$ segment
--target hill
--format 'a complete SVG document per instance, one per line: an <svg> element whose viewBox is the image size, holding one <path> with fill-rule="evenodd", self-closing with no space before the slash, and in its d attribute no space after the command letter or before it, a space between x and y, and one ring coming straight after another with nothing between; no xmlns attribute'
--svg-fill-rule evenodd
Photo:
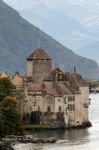
<svg viewBox="0 0 99 150"><path fill-rule="evenodd" d="M98 78L99 69L97 63L91 59L87 59L78 55L77 55L72 51L65 47L43 32L36 27L32 25L25 20L13 9L6 4L1 0L0 1L0 70L3 71L8 71L9 73L13 73L14 71L18 71L22 73L26 72L25 71L26 61L27 56L34 50L39 47L38 46L39 42L40 43L40 47L47 51L48 53L56 62L52 63L55 64L60 65L61 68L66 71L71 71L74 65L77 66L77 70L85 77L92 78Z"/></svg>
<svg viewBox="0 0 99 150"><path fill-rule="evenodd" d="M68 16L63 14L57 10L54 9L49 7L42 2L40 3L34 7L33 6L33 10L31 7L31 11L23 11L19 13L23 16L21 17L23 17L34 25L38 27L48 34L50 35L60 42L64 45L68 46L71 49L77 49L82 46L89 43L89 41L91 41L94 39L91 37L91 33L83 26L75 20ZM78 40L79 42L76 41ZM61 31L60 29L61 27Z"/></svg>
<svg viewBox="0 0 99 150"><path fill-rule="evenodd" d="M23 17L34 25L38 27L48 34L50 35L67 47L74 50L75 51L80 48L97 41L99 38L99 13L99 1L97 0L61 0L53 0L55 1L49 0L38 0L34 1L32 0L28 0L28 2L25 0L4 0L5 2L17 10L22 16Z"/></svg>

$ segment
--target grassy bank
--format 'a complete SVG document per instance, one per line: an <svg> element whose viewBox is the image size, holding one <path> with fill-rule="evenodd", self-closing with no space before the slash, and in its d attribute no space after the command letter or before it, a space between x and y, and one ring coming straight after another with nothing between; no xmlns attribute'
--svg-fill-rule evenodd
<svg viewBox="0 0 99 150"><path fill-rule="evenodd" d="M34 124L29 124L31 125L26 125L24 126L25 130L40 129L50 129L51 127L43 125L36 124L38 125Z"/></svg>
<svg viewBox="0 0 99 150"><path fill-rule="evenodd" d="M81 125L75 126L61 127L54 127L43 125L36 124L38 125L34 124L25 125L24 128L26 130L30 130L37 129L41 130L40 129L44 130L43 129L53 130L62 129L68 129L66 130L71 129L79 129L91 127L92 125L90 121L86 122Z"/></svg>

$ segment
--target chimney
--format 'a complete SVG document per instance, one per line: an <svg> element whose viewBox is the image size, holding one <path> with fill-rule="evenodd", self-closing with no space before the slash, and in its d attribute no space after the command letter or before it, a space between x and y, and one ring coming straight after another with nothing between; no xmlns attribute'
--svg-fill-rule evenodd
<svg viewBox="0 0 99 150"><path fill-rule="evenodd" d="M76 67L74 65L74 73L76 73Z"/></svg>

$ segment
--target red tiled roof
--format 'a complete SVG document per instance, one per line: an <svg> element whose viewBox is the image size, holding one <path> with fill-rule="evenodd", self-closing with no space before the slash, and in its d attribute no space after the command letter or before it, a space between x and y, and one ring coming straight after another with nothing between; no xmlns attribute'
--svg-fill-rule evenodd
<svg viewBox="0 0 99 150"><path fill-rule="evenodd" d="M53 81L53 79L51 75L47 76L44 78L44 81Z"/></svg>
<svg viewBox="0 0 99 150"><path fill-rule="evenodd" d="M69 87L62 83L63 84L59 83L56 83L53 88L54 89L48 90L50 89L47 89L47 93L48 93L56 97L67 95L71 95L75 94L75 90L70 87Z"/></svg>
<svg viewBox="0 0 99 150"><path fill-rule="evenodd" d="M59 73L63 73L60 68L55 68L52 72L51 74Z"/></svg>
<svg viewBox="0 0 99 150"><path fill-rule="evenodd" d="M73 87L73 85L80 86L87 86L87 84L85 80L81 77L82 76L76 73L72 73L71 75L70 73L70 81L72 85Z"/></svg>
<svg viewBox="0 0 99 150"><path fill-rule="evenodd" d="M56 89L51 89L53 90L47 90L47 93L55 97L59 97L63 95L59 93Z"/></svg>
<svg viewBox="0 0 99 150"><path fill-rule="evenodd" d="M12 78L11 82L16 86L23 86L24 84L23 78L24 77L20 76L17 72Z"/></svg>
<svg viewBox="0 0 99 150"><path fill-rule="evenodd" d="M45 59L51 60L51 59L48 55L44 50L39 48L40 49L36 49L27 59L28 60L40 59L44 59L47 60Z"/></svg>
<svg viewBox="0 0 99 150"><path fill-rule="evenodd" d="M57 87L58 90L61 91L62 95L70 95L75 94L75 91L71 88L68 86L66 85L68 84L65 84L61 83L63 84L59 83Z"/></svg>
<svg viewBox="0 0 99 150"><path fill-rule="evenodd" d="M29 83L28 86L28 92L41 91L45 89L46 87L44 83Z"/></svg>

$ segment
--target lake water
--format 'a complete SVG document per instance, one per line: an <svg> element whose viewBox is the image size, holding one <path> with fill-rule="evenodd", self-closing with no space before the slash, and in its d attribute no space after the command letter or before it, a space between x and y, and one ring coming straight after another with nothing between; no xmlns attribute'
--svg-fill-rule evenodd
<svg viewBox="0 0 99 150"><path fill-rule="evenodd" d="M65 130L55 131L35 131L32 133L31 134L36 137L54 137L58 139L58 142L54 144L17 144L14 146L16 150L99 150L99 94L91 94L90 97L92 99L90 109L90 120L92 123L92 127L87 129L75 130L63 131Z"/></svg>

